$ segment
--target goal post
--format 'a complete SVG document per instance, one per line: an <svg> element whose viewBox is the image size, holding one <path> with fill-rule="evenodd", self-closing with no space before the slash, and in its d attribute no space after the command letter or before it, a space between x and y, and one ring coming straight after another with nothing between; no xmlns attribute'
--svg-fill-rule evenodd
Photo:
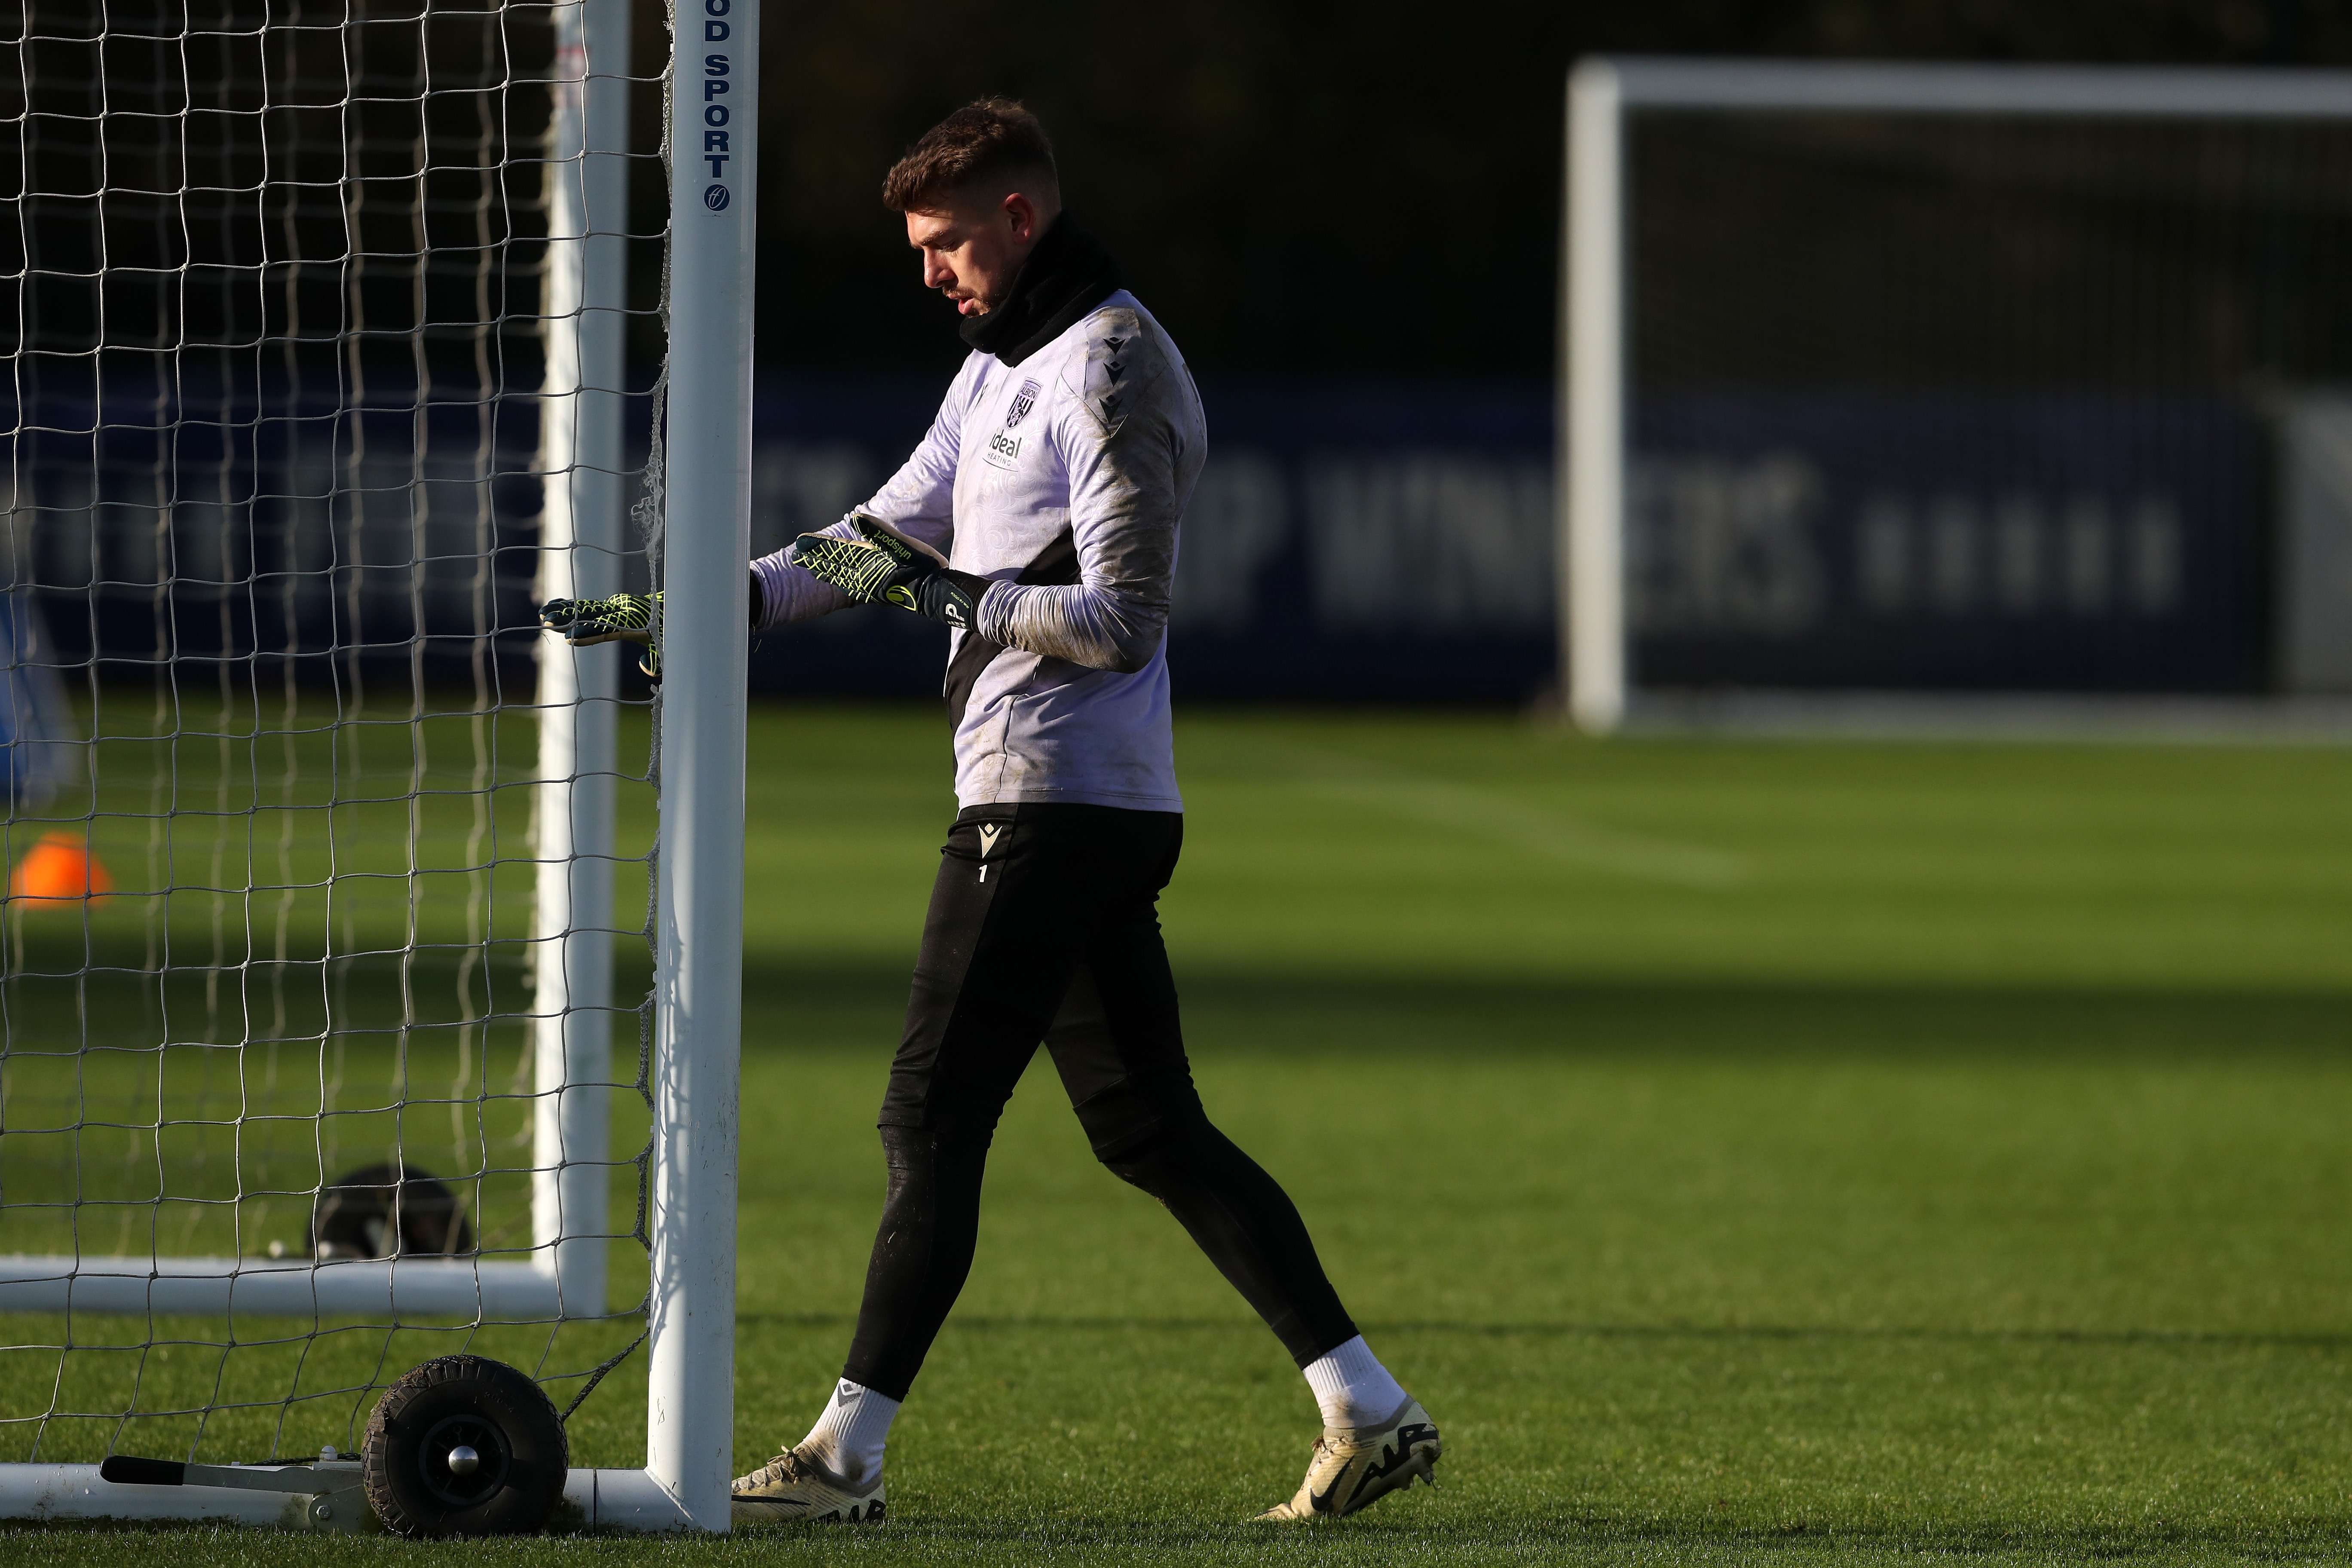
<svg viewBox="0 0 2352 1568"><path fill-rule="evenodd" d="M2200 530L2265 535L2259 456L2241 448L2134 480L2130 463L2183 441L2245 447L2261 437L2219 432L2225 403L2260 425L2299 389L2352 381L2352 347L2327 297L2351 252L2332 195L2347 168L2352 73L2324 70L1948 65L1588 58L1568 77L1556 506L1560 687L1571 721L1593 734L1618 729L1644 686L1643 637L1678 637L1684 685L1810 685L2180 689L2261 683L2264 630L2246 624L2264 584L2236 584L2227 633L2195 628L2197 590L2221 569L2198 552ZM1745 240L1735 223L1770 195L1739 192L1741 213L1697 212L1725 186L1660 191L1659 183L1794 127L1772 150L1810 207ZM1897 318L1901 300L1958 299L1974 290L1973 344ZM1904 618L1965 648L1948 659L1887 660ZM1856 450L1875 442L1925 450L1915 496ZM1790 570L1739 605L1738 552L1778 550ZM2151 340L2204 331L2204 342L2132 356L2119 349L2134 308L2151 312ZM1661 127L1705 122L1716 137L1646 163L1637 150ZM2188 636L2239 645L2194 669L2148 651ZM1743 654L1810 639L1808 655L1757 660L1796 679L1742 679ZM1688 342L1743 312L1756 330L1719 353ZM1827 344L1862 322L1879 331L1869 354L1826 345L1806 361L1809 331ZM2031 423L2048 447L2040 468L1996 450ZM1665 319L1700 286L1715 291L1696 325ZM2042 665L1983 654L2003 639L2052 652ZM1787 297L1725 279L1815 276ZM1655 419L1647 377L1654 369L1682 399ZM1953 254L1931 285L1906 275L1937 266L1927 237L1940 233ZM1874 203L1892 211L1883 251L1867 230ZM1780 507L1780 534L1740 520ZM1761 471L1776 439L1797 462ZM2060 143L2037 168L2036 126ZM1660 303L1659 271L1675 272L1676 300ZM2021 325L1983 331L1997 311Z"/></svg>
<svg viewBox="0 0 2352 1568"><path fill-rule="evenodd" d="M563 1300L604 1305L613 965L613 874L618 671L611 657L582 658L550 638L538 646L540 779L532 816L537 875L534 918L534 1150L532 1218L535 1252ZM545 272L546 365L542 375L539 598L604 598L623 588L626 285L629 15L626 0L594 0L558 11L549 189L549 246Z"/></svg>
<svg viewBox="0 0 2352 1568"><path fill-rule="evenodd" d="M731 1439L758 0L679 0L665 91L662 357L649 403L630 359L630 0L443 0L227 12L211 29L173 10L91 12L43 0L0 31L0 390L8 804L0 950L0 1519L204 1519L344 1531L362 1515L352 1457L378 1394L414 1366L455 1351L511 1362L570 1416L633 1353L648 1384L643 1468L572 1468L562 1493L577 1523L641 1531L726 1531ZM574 649L540 632L539 600L600 596L647 583L666 595L659 685L623 680L625 646ZM651 949L651 995L623 1003L614 944L635 935ZM616 1306L617 1247L643 1248L646 1292ZM646 916L615 912L615 885L643 871ZM616 842L652 804L652 844ZM638 1026L616 1063L614 1020ZM647 1130L615 1149L615 1118Z"/></svg>
<svg viewBox="0 0 2352 1568"><path fill-rule="evenodd" d="M666 426L663 641L654 1110L657 1132L650 1184L652 1265L647 1472L693 1528L723 1532L729 1522L733 1405L749 601L748 561L759 59L759 0L682 0L674 19L676 54L671 82L670 362Z"/></svg>

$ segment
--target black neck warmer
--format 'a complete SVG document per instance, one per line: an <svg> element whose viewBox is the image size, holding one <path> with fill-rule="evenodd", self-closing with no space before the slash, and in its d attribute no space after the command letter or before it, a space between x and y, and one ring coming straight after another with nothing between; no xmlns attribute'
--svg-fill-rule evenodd
<svg viewBox="0 0 2352 1568"><path fill-rule="evenodd" d="M1009 366L1017 365L1094 310L1120 286L1116 262L1104 247L1065 213L1057 217L1033 248L1003 303L983 315L965 318L960 325L961 337L973 349L994 355Z"/></svg>

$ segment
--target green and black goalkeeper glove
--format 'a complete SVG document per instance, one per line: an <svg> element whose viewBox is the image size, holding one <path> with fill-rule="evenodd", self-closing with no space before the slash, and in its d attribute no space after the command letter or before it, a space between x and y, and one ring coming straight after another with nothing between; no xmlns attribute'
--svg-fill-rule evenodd
<svg viewBox="0 0 2352 1568"><path fill-rule="evenodd" d="M957 628L975 628L978 604L991 579L950 569L937 552L904 536L881 521L861 512L850 517L860 537L849 541L819 534L802 534L791 547L788 559L821 581L841 589L855 604L887 603Z"/></svg>
<svg viewBox="0 0 2352 1568"><path fill-rule="evenodd" d="M646 650L639 659L640 669L655 679L660 679L661 656L654 629L656 608L663 599L659 593L647 595L623 594L593 600L555 599L541 606L542 626L564 634L571 646L586 647L617 640L639 643Z"/></svg>

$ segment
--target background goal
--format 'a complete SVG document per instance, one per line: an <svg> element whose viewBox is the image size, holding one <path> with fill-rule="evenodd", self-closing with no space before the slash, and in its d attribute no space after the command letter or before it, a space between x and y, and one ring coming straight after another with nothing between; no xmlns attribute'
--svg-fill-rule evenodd
<svg viewBox="0 0 2352 1568"><path fill-rule="evenodd" d="M1578 722L1605 731L1646 695L1739 689L2232 692L2352 684L2351 595L2318 591L2315 564L2350 557L2352 492L2340 483L2344 383L2351 379L2352 74L1591 59L1570 81L1559 506L1563 681Z"/></svg>
<svg viewBox="0 0 2352 1568"><path fill-rule="evenodd" d="M625 0L117 0L18 7L0 38L0 496L7 502L0 723L9 786L0 1062L0 1515L280 1515L274 1492L102 1481L104 1456L273 1463L354 1449L379 1392L422 1360L464 1350L521 1368L564 1410L633 1353L650 1360L647 1467L574 1472L572 1500L598 1522L725 1527L731 1319L733 1008L679 954L740 923L741 642L673 647L671 668L708 683L670 721L707 748L663 765L659 701L609 647L573 652L540 636L537 600L615 592L627 574L741 599L751 212L748 151L712 181L696 126L651 151L631 154L632 77ZM751 18L700 0L677 34L697 80L725 79L738 141L754 121ZM656 216L635 310L626 290L631 166L653 215L670 152L699 233L674 247ZM665 417L698 419L688 485L664 488ZM691 343L671 344L668 268L692 279ZM716 522L681 551L662 522L672 503Z"/></svg>

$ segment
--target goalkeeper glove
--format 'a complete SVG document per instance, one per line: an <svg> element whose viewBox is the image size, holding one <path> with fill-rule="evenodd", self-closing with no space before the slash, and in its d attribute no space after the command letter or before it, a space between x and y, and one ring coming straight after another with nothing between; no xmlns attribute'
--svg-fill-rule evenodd
<svg viewBox="0 0 2352 1568"><path fill-rule="evenodd" d="M854 604L887 603L957 628L974 629L979 601L991 579L950 569L936 552L866 513L852 513L850 518L860 537L848 541L820 534L802 534L791 548L787 558L819 580L843 590Z"/></svg>
<svg viewBox="0 0 2352 1568"><path fill-rule="evenodd" d="M540 611L543 626L563 633L572 647L588 647L616 640L638 643L646 649L638 661L641 670L656 680L660 679L661 652L654 632L655 615L663 596L659 592L647 595L622 594L593 600L556 599L546 603Z"/></svg>

